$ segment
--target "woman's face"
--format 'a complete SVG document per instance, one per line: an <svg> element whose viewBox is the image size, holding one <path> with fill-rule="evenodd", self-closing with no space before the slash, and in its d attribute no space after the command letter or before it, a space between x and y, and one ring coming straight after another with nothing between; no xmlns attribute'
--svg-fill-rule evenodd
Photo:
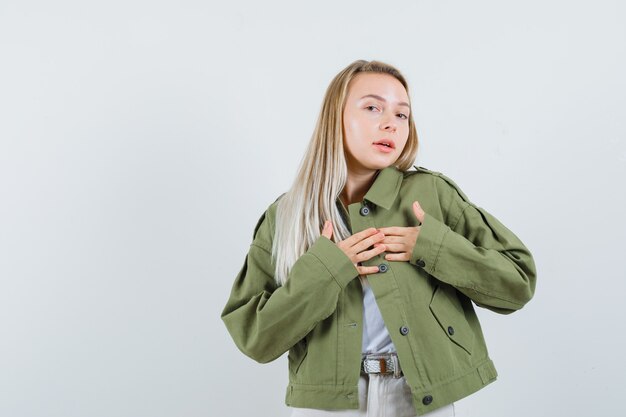
<svg viewBox="0 0 626 417"><path fill-rule="evenodd" d="M343 112L344 146L348 168L351 172L364 172L381 169L392 165L399 157L408 139L409 129L408 119L410 110L408 96L404 87L395 77L387 74L365 72L357 75L351 80L348 90L348 94Z"/></svg>

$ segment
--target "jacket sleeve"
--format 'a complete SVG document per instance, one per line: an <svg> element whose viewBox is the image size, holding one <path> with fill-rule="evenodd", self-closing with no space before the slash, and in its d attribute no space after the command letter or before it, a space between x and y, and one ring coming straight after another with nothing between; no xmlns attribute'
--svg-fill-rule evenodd
<svg viewBox="0 0 626 417"><path fill-rule="evenodd" d="M279 357L311 331L318 323L331 315L336 309L340 292L350 281L358 276L358 271L352 262L336 244L324 236L320 236L315 242L294 264L284 285L278 287L274 278L274 265L271 259L271 240L274 234L266 211L257 224L254 237L241 269L236 277L228 300L222 312L221 317L236 345L244 354L261 363L267 363Z"/></svg>
<svg viewBox="0 0 626 417"><path fill-rule="evenodd" d="M448 189L449 201L446 222L440 220L427 213L417 238L410 260L412 264L422 268L437 279L453 286L474 301L477 305L502 314L508 314L520 309L533 297L536 283L536 269L531 253L515 234L484 209L474 205L450 178L440 175Z"/></svg>

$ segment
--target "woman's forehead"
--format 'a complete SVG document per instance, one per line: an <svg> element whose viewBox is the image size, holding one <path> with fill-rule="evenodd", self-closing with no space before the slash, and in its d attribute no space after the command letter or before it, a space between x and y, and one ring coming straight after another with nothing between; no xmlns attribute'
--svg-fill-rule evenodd
<svg viewBox="0 0 626 417"><path fill-rule="evenodd" d="M348 96L353 100L360 100L369 97L384 101L390 100L403 102L408 106L408 96L404 87L400 81L391 75L382 73L358 73L351 81L349 87Z"/></svg>

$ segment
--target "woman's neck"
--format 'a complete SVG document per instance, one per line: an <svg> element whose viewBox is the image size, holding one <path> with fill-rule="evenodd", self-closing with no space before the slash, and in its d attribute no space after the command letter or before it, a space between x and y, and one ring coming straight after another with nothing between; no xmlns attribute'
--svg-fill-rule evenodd
<svg viewBox="0 0 626 417"><path fill-rule="evenodd" d="M373 183L379 171L368 171L357 173L348 171L348 176L344 187L340 195L341 200L346 207L351 204L362 201L365 195Z"/></svg>

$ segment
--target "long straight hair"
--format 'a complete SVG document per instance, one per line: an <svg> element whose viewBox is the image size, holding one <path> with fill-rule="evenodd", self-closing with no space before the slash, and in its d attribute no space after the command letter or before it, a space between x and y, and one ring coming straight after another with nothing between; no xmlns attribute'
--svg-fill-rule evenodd
<svg viewBox="0 0 626 417"><path fill-rule="evenodd" d="M343 111L348 93L349 82L360 72L384 73L395 77L404 87L408 96L409 92L408 84L403 76L394 66L378 61L357 60L349 65L335 76L326 90L321 109L314 131L292 186L278 201L272 250L272 256L275 267L275 280L278 285L285 285L294 262L319 238L325 220L331 220L333 224L333 233L332 240L336 243L350 236L350 231L340 215L337 200L346 183L347 177L347 167L344 150ZM397 160L393 165L401 171L407 171L414 162L417 153L418 139L412 112L410 112L408 121L409 125L409 134L406 144Z"/></svg>

